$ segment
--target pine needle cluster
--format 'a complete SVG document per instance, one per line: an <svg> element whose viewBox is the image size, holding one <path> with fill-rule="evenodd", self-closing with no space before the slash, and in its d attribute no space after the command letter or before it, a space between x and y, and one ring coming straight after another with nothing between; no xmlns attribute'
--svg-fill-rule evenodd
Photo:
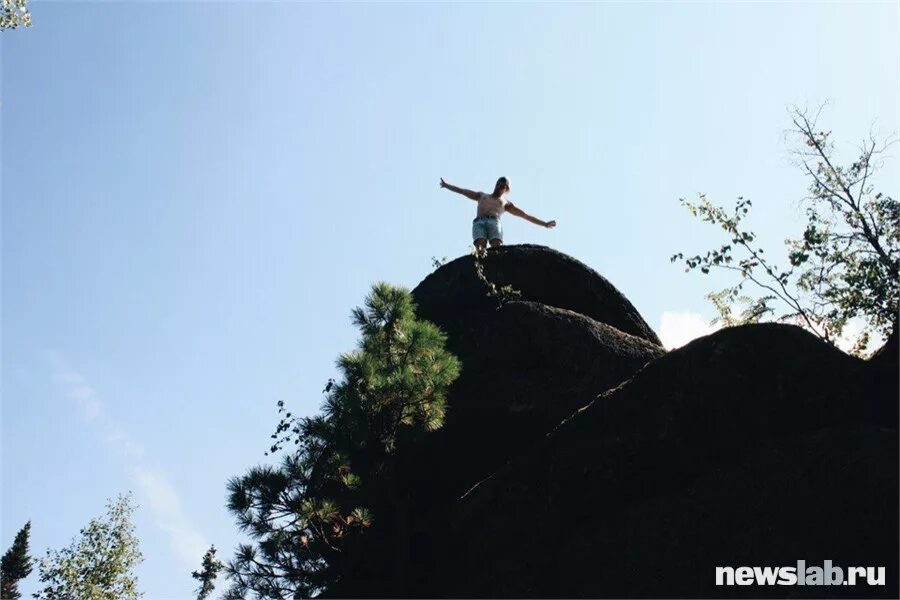
<svg viewBox="0 0 900 600"><path fill-rule="evenodd" d="M259 466L229 482L229 508L255 543L241 546L226 570L233 583L228 597L294 598L314 595L327 589L367 558L361 555L365 536L382 521L390 521L399 483L393 460L398 453L443 424L448 386L459 376L460 363L444 348L446 337L434 324L417 319L412 298L408 290L378 282L361 306L352 311L353 323L362 333L357 350L340 355L337 361L340 378L330 381L320 415L296 417L279 402L280 419L269 452L285 451L280 466Z"/></svg>

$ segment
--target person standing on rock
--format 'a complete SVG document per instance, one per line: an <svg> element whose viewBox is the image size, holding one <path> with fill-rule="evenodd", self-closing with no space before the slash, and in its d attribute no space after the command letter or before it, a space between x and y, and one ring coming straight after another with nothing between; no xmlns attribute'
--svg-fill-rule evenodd
<svg viewBox="0 0 900 600"><path fill-rule="evenodd" d="M483 250L489 242L492 248L502 245L503 236L500 218L505 211L537 225L548 228L556 227L556 221L543 221L526 213L504 198L510 190L509 180L505 177L500 177L497 181L492 194L487 194L458 187L447 183L441 178L440 187L465 196L477 202L477 214L472 225L472 238L477 249Z"/></svg>

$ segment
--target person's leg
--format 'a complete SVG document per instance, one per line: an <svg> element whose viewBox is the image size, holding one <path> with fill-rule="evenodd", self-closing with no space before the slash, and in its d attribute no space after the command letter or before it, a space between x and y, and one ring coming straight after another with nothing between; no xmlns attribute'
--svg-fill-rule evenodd
<svg viewBox="0 0 900 600"><path fill-rule="evenodd" d="M502 245L503 239L502 227L501 227L499 219L492 219L487 222L486 227L488 229L487 236L490 241L490 245L492 248L496 248Z"/></svg>
<svg viewBox="0 0 900 600"><path fill-rule="evenodd" d="M472 234L473 242L477 250L482 251L486 248L490 232L487 230L486 225L483 219L477 218L473 221L472 230Z"/></svg>

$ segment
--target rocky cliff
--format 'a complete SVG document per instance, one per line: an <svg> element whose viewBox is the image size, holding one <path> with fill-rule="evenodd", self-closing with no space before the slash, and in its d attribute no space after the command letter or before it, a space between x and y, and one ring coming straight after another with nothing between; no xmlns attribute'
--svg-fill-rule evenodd
<svg viewBox="0 0 900 600"><path fill-rule="evenodd" d="M407 568L345 581L333 595L476 597L573 597L786 596L898 596L898 373L896 339L870 363L848 356L798 328L786 325L757 325L724 330L668 353L633 305L606 279L572 258L539 246L509 246L489 253L483 269L490 281L519 289L521 297L498 308L475 273L472 257L463 257L437 269L413 291L419 316L437 323L448 335L448 347L462 360L463 372L450 394L446 425L398 461L407 478L409 522L402 535L381 531L381 543L407 549ZM792 566L799 558L816 565L828 559L841 566L886 566L888 584L882 587L714 587L715 566Z"/></svg>

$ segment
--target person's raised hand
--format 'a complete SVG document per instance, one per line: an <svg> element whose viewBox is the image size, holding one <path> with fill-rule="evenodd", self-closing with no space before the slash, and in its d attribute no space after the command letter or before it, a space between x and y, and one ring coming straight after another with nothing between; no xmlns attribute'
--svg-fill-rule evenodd
<svg viewBox="0 0 900 600"><path fill-rule="evenodd" d="M548 222L544 225L544 226L549 229L555 228L557 224L555 220L553 220Z"/></svg>
<svg viewBox="0 0 900 600"><path fill-rule="evenodd" d="M443 178L440 178L440 188L446 188L448 185L444 180Z"/></svg>

